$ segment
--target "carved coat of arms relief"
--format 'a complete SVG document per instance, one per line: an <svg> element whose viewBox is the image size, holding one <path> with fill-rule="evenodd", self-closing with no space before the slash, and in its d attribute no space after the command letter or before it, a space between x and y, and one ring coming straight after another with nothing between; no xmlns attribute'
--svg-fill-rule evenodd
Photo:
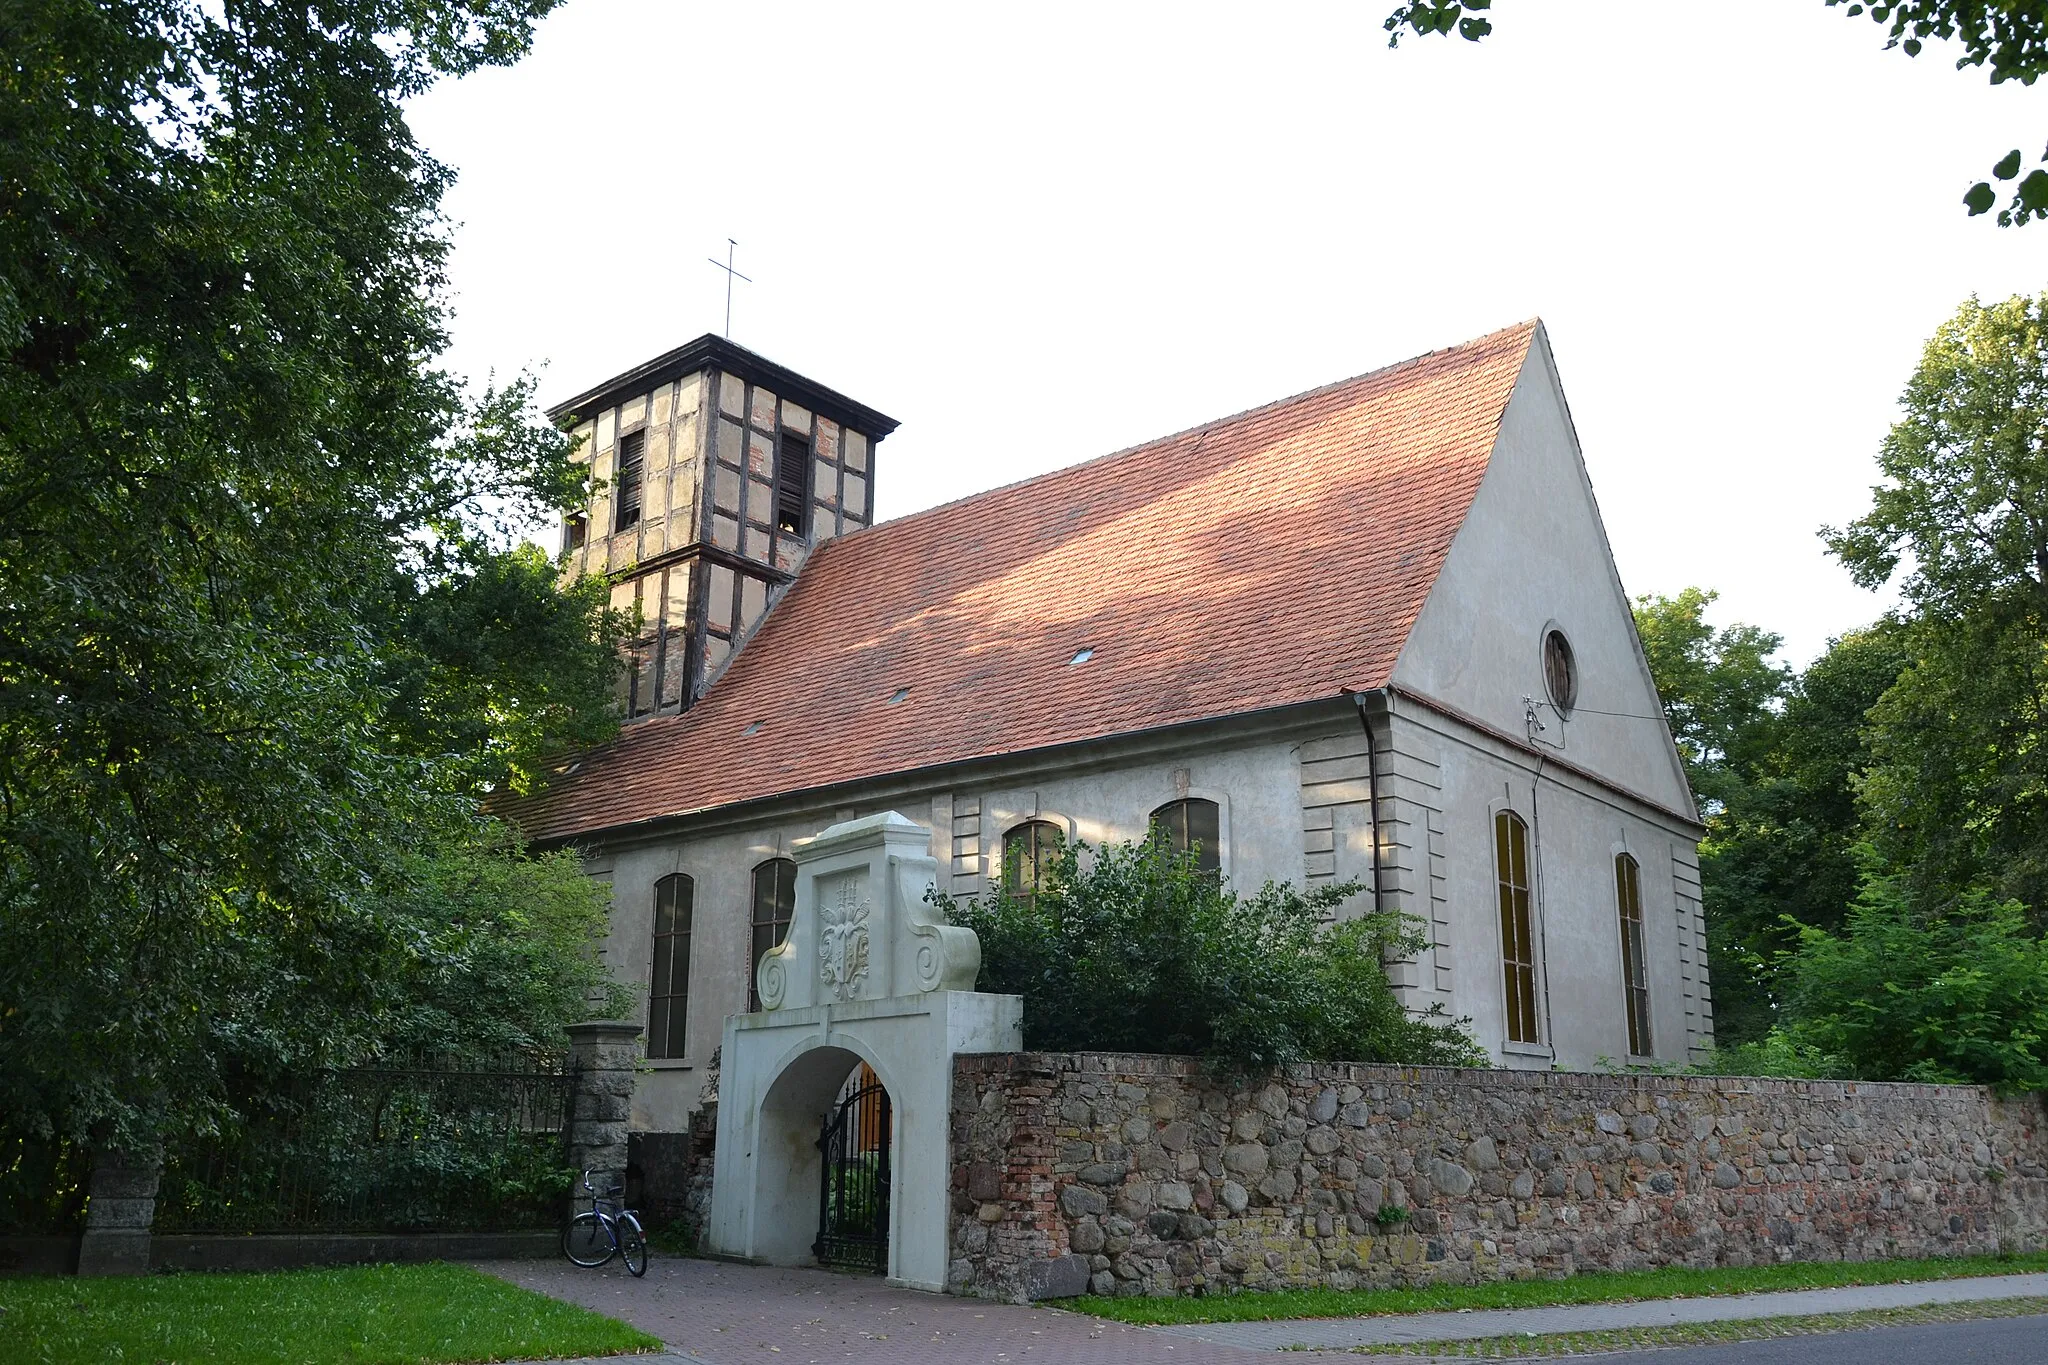
<svg viewBox="0 0 2048 1365"><path fill-rule="evenodd" d="M821 907L819 925L820 978L831 989L835 999L846 1000L860 997L861 983L868 973L870 900L860 894L863 878L848 876L840 879L829 902Z"/></svg>

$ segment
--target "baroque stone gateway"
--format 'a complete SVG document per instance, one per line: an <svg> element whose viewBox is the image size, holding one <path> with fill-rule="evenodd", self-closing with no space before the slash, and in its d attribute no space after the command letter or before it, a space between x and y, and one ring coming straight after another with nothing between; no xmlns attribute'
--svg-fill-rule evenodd
<svg viewBox="0 0 2048 1365"><path fill-rule="evenodd" d="M2041 1248L2048 1239L2048 1132L2040 1096L2002 1101L1981 1087L1434 1069L1317 1063L1252 1078L1213 1074L1188 1057L1026 1053L955 1058L952 1088L952 1237L946 1287L954 1292L1021 1301L1080 1293L1165 1295L1301 1287L1348 1288L1438 1280L1469 1281L1594 1270L1970 1254Z"/></svg>

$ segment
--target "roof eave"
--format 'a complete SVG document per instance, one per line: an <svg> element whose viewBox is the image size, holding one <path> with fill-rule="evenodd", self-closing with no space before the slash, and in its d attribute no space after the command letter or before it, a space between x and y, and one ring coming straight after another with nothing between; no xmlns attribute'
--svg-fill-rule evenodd
<svg viewBox="0 0 2048 1365"><path fill-rule="evenodd" d="M692 372L711 368L741 374L878 441L898 427L899 421L715 334L707 334L632 368L545 410L549 419L559 425L588 416Z"/></svg>
<svg viewBox="0 0 2048 1365"><path fill-rule="evenodd" d="M1245 738L1314 720L1316 710L1334 708L1340 714L1355 706L1355 697L1385 685L1380 684L1335 686L1327 697L1313 697L1258 709L1238 711L1029 748L988 753L924 766L864 775L812 788L797 788L734 801L670 811L626 821L534 836L536 846L550 848L590 842L610 844L656 837L680 825L712 816L725 820L743 819L749 812L804 798L818 805L844 805L851 794L867 787L917 788L943 782L990 766L1064 763L1074 750L1097 746L1169 745L1207 730L1234 726L1246 730Z"/></svg>

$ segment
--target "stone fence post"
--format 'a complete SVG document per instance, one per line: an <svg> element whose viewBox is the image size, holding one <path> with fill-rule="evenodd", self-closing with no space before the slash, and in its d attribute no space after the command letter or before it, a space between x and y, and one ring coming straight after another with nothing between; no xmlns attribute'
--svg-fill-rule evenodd
<svg viewBox="0 0 2048 1365"><path fill-rule="evenodd" d="M89 1183L89 1200L80 1244L77 1273L83 1276L147 1274L151 1263L151 1231L162 1166L162 1151L157 1148L139 1152L104 1150L96 1153Z"/></svg>
<svg viewBox="0 0 2048 1365"><path fill-rule="evenodd" d="M623 1176L628 1163L628 1130L641 1025L625 1021L595 1021L569 1026L570 1059L573 1075L572 1097L573 1108L568 1144L571 1162L579 1171L587 1169Z"/></svg>

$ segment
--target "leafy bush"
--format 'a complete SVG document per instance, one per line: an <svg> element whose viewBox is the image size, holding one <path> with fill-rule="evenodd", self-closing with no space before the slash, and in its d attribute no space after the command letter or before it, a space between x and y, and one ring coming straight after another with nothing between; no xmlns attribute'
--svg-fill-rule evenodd
<svg viewBox="0 0 2048 1365"><path fill-rule="evenodd" d="M1712 1069L1723 1074L1823 1076L1944 1083L1983 1083L2011 1092L2048 1088L2048 947L2019 903L1973 887L1937 910L1918 909L1902 877L1869 872L1839 934L1806 925L1798 928L1798 945L1780 960L1785 1020L1759 1042L1716 1054Z"/></svg>
<svg viewBox="0 0 2048 1365"><path fill-rule="evenodd" d="M545 1064L506 1070L369 1070L310 1073L284 1087L256 1078L250 1091L231 1095L234 1117L212 1134L179 1133L168 1144L155 1221L159 1232L211 1232L471 1230L554 1225L574 1182L561 1131L570 1084L559 1071Z"/></svg>
<svg viewBox="0 0 2048 1365"><path fill-rule="evenodd" d="M1411 920L1392 912L1335 922L1339 908L1362 889L1356 881L1304 893L1288 884L1269 883L1249 899L1240 897L1158 837L1134 844L1063 847L1031 896L995 890L987 898L958 900L934 890L927 897L981 937L983 964L979 989L1023 995L1026 1045L1044 1050L1110 1050L1204 1055L1256 1067L1312 1059L1462 1066L1486 1065L1485 1056L1440 1008L1421 1018L1406 1012L1385 977L1384 962L1423 946Z"/></svg>
<svg viewBox="0 0 2048 1365"><path fill-rule="evenodd" d="M575 852L530 853L503 829L500 838L413 859L403 869L403 886L386 905L387 922L401 928L385 940L386 961L378 984L381 1030L369 1051L377 1060L432 1060L439 1064L490 1065L507 1056L558 1049L567 1043L566 1027L584 1019L618 1017L632 1009L632 993L611 977L593 949L606 933L610 889L586 876Z"/></svg>
<svg viewBox="0 0 2048 1365"><path fill-rule="evenodd" d="M1690 1070L1707 1075L1821 1079L1844 1079L1852 1077L1852 1069L1845 1059L1826 1053L1813 1043L1795 1035L1795 1031L1781 1025L1773 1028L1758 1039L1716 1047L1706 1062Z"/></svg>
<svg viewBox="0 0 2048 1365"><path fill-rule="evenodd" d="M1900 877L1868 874L1840 934L1807 927L1785 964L1792 1041L1843 1059L1851 1073L1861 1078L1987 1084L2011 1091L2048 1089L2048 948L2022 906L1976 887L1935 911L1916 910Z"/></svg>

